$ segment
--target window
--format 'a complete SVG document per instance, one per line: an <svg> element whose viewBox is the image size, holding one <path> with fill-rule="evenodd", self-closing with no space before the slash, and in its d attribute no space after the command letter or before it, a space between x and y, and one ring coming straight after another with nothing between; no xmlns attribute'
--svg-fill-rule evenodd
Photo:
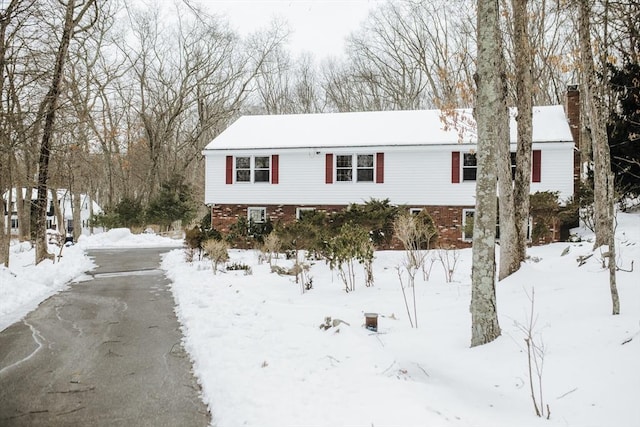
<svg viewBox="0 0 640 427"><path fill-rule="evenodd" d="M296 219L299 220L303 218L304 216L310 212L316 211L315 210L315 208L311 207L298 207L300 208L296 208Z"/></svg>
<svg viewBox="0 0 640 427"><path fill-rule="evenodd" d="M357 155L357 182L373 182L374 178L374 157L371 153L371 155Z"/></svg>
<svg viewBox="0 0 640 427"><path fill-rule="evenodd" d="M463 160L463 181L475 181L477 177L477 158L476 153L465 153ZM510 155L511 169L511 173L512 179L515 179L516 163L516 153L511 151Z"/></svg>
<svg viewBox="0 0 640 427"><path fill-rule="evenodd" d="M475 209L463 209L463 241L473 241L473 233L475 214ZM496 240L499 236L499 223L497 219L496 226Z"/></svg>
<svg viewBox="0 0 640 427"><path fill-rule="evenodd" d="M352 182L352 159L353 159L351 155L336 155L336 181L341 182Z"/></svg>
<svg viewBox="0 0 640 427"><path fill-rule="evenodd" d="M477 157L475 153L464 153L463 160L463 181L475 181L477 174Z"/></svg>
<svg viewBox="0 0 640 427"><path fill-rule="evenodd" d="M254 182L269 182L270 171L269 156L265 156L263 157L255 157L255 165L254 178Z"/></svg>
<svg viewBox="0 0 640 427"><path fill-rule="evenodd" d="M255 157L245 156L235 157L235 170L236 182L270 182L270 156L257 156Z"/></svg>
<svg viewBox="0 0 640 427"><path fill-rule="evenodd" d="M357 182L374 182L374 154L365 154L363 155L336 155L336 181L341 182L352 182L354 175L354 164L355 166L355 176Z"/></svg>
<svg viewBox="0 0 640 427"><path fill-rule="evenodd" d="M11 228L14 229L18 229L18 219L16 218L12 218L11 221Z"/></svg>
<svg viewBox="0 0 640 427"><path fill-rule="evenodd" d="M251 182L251 157L236 157L235 161L236 165L236 182Z"/></svg>
<svg viewBox="0 0 640 427"><path fill-rule="evenodd" d="M264 223L266 220L266 208L262 207L249 207L247 210L247 214L249 222L252 223Z"/></svg>
<svg viewBox="0 0 640 427"><path fill-rule="evenodd" d="M411 215L419 215L422 211L424 209L420 208L410 208L409 211Z"/></svg>

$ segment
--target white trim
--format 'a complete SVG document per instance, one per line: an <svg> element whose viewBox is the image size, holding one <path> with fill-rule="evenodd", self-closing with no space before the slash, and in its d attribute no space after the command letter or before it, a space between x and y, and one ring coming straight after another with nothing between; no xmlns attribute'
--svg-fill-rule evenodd
<svg viewBox="0 0 640 427"><path fill-rule="evenodd" d="M253 223L262 223L266 222L267 217L266 212L266 207L261 207L249 206L251 207L247 207L247 218L248 222L251 222L252 218L252 211L259 211L260 213L260 220L254 220Z"/></svg>
<svg viewBox="0 0 640 427"><path fill-rule="evenodd" d="M246 154L248 155L233 155L233 184L270 184L271 182L273 165L272 164L271 155L263 154L265 155ZM249 158L249 167L239 169L242 170L249 170L249 179L246 181L238 181L238 173L237 160L240 158ZM264 181L256 181L256 170L267 171L268 175L268 179ZM256 158L266 158L268 163L268 168L262 168L258 169L256 166Z"/></svg>
<svg viewBox="0 0 640 427"><path fill-rule="evenodd" d="M343 183L375 183L376 179L377 157L375 152L358 152L356 153L334 153L333 166L333 173L334 183L340 184ZM351 180L338 180L338 169L347 170L348 168L344 167L338 168L338 157L351 157ZM358 156L371 156L373 161L372 167L358 167ZM358 170L372 170L372 180L358 180Z"/></svg>
<svg viewBox="0 0 640 427"><path fill-rule="evenodd" d="M314 207L297 207L296 210L296 220L300 220L301 218L302 212L310 211L314 211L317 209Z"/></svg>

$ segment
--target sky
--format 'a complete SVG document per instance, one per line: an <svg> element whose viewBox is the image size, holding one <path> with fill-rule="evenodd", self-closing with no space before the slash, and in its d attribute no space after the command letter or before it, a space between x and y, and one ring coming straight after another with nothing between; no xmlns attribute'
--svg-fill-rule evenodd
<svg viewBox="0 0 640 427"><path fill-rule="evenodd" d="M339 56L343 50L345 37L358 28L370 10L379 5L383 4L384 0L200 0L202 4L212 13L227 16L232 27L243 35L247 34L268 26L274 18L283 19L287 21L292 32L290 39L290 48L292 53L297 54L304 52L311 52L318 59L334 56Z"/></svg>

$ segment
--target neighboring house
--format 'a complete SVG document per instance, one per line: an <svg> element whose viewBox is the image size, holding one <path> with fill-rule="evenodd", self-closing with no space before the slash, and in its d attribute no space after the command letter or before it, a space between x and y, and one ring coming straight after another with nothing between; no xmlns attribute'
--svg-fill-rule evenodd
<svg viewBox="0 0 640 427"><path fill-rule="evenodd" d="M69 190L59 189L57 192L58 203L59 203L64 221L63 227L59 227L51 197L50 191L48 191L47 210L47 229L52 229L59 230L64 229L69 231L73 229L73 215L72 196ZM89 220L92 214L97 214L102 212L101 207L86 194L80 194L81 209L80 214L82 229L82 234L89 234ZM5 212L5 224L10 227L11 234L18 234L19 221L16 203L17 199L16 188L12 189L11 197L10 220L8 217L8 212ZM37 189L32 189L31 200L33 204L37 199ZM25 200L27 200L26 193L26 189L22 188L21 190ZM6 204L8 200L8 191L3 196Z"/></svg>
<svg viewBox="0 0 640 427"><path fill-rule="evenodd" d="M224 233L242 215L255 222L295 220L306 208L334 212L354 203L363 203L371 199L386 200L416 212L425 208L437 223L441 243L467 246L472 237L465 232L465 223L474 215L476 168L476 134L471 109L446 113L436 110L422 111L403 111L254 116L241 117L205 147L205 202L211 209L213 227ZM533 107L533 147L531 181L531 191L557 191L563 201L574 195L575 159L576 146L563 106ZM516 152L516 121L511 111L511 152ZM577 108L577 102L569 101L569 105ZM576 110L571 116L578 118Z"/></svg>

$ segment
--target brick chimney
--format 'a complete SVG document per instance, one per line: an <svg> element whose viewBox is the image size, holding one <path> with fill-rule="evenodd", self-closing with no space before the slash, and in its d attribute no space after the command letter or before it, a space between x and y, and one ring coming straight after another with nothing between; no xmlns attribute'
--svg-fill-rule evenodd
<svg viewBox="0 0 640 427"><path fill-rule="evenodd" d="M577 85L568 85L567 89L565 110L570 128L576 148L580 149L580 93Z"/></svg>
<svg viewBox="0 0 640 427"><path fill-rule="evenodd" d="M580 112L580 92L577 85L568 85L567 89L565 110L567 117L571 133L575 144L573 176L574 180L574 195L578 194L581 177L581 150L580 137L581 133Z"/></svg>

